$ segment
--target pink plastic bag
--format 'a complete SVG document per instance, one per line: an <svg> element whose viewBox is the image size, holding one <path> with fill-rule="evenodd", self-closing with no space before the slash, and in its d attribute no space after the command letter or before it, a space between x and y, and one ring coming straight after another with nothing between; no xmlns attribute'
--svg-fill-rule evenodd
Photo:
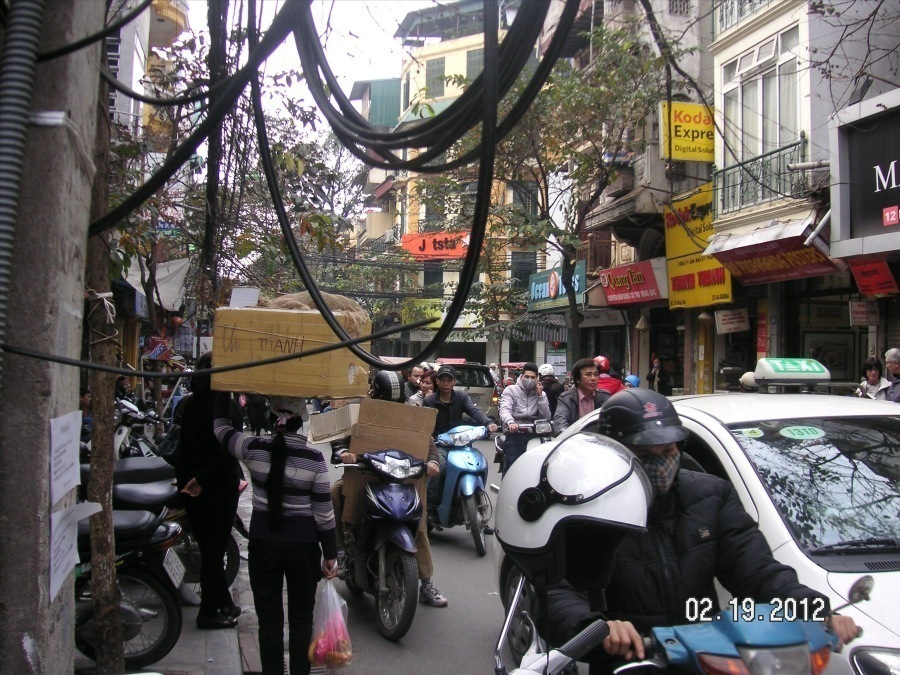
<svg viewBox="0 0 900 675"><path fill-rule="evenodd" d="M347 628L347 605L336 589L332 580L324 580L320 583L317 593L313 621L313 635L308 654L309 662L315 666L325 666L328 672L335 672L352 662L352 650L350 638Z"/></svg>

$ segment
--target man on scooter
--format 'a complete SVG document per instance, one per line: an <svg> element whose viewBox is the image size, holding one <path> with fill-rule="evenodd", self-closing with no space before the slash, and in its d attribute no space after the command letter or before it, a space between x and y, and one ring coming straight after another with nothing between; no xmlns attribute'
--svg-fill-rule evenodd
<svg viewBox="0 0 900 675"><path fill-rule="evenodd" d="M561 644L601 615L609 619L610 634L601 645L606 655L592 653L590 673L602 673L612 660L644 658L642 635L652 627L686 624L687 598L707 598L718 606L714 577L735 597L767 602L774 598L812 599L828 601L826 597L799 583L795 570L776 561L763 535L744 509L731 483L715 476L681 469L678 443L690 435L667 397L650 390L636 388L617 393L603 404L599 431L627 446L643 464L656 496L648 518L647 532L632 532L626 535L618 549L602 604L565 582L549 589L546 635L550 644ZM852 618L831 613L827 621L843 644L857 637L857 628Z"/></svg>
<svg viewBox="0 0 900 675"><path fill-rule="evenodd" d="M462 414L468 415L477 424L487 427L489 431L494 432L499 428L482 412L478 409L465 392L455 390L456 371L451 365L441 365L436 374L437 391L424 398L423 406L438 409L433 436L437 436L465 423ZM434 509L439 504L443 486L443 479L447 462L448 448L437 448L440 466L440 475L428 477L428 500Z"/></svg>
<svg viewBox="0 0 900 675"><path fill-rule="evenodd" d="M516 384L505 388L501 395L499 406L499 414L501 425L508 431L503 446L503 460L502 471L503 475L521 454L525 452L528 442L535 437L533 433L520 431L519 425L532 425L537 420L550 420L550 410L548 398L543 392L542 384L538 380L538 366L533 363L526 363Z"/></svg>

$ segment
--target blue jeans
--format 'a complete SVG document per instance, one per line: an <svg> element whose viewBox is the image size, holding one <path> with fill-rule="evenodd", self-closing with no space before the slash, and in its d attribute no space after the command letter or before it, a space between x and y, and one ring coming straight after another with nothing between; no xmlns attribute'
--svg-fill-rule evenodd
<svg viewBox="0 0 900 675"><path fill-rule="evenodd" d="M318 544L251 539L248 548L249 555L248 562L249 578L258 620L260 654L263 675L284 675L284 645L283 640L284 618L282 593L285 578L287 582L290 668L290 675L308 675L310 668L307 652L311 641L313 616L317 583L321 578L321 552Z"/></svg>

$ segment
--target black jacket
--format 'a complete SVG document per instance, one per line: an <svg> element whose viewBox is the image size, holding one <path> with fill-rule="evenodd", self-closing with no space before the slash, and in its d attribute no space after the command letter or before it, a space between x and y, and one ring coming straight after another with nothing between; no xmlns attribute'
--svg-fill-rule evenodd
<svg viewBox="0 0 900 675"><path fill-rule="evenodd" d="M463 412L474 420L477 425L489 426L493 422L482 412L477 408L468 395L464 392L453 390L449 403L445 403L440 399L439 392L432 393L425 397L422 406L438 409L434 432L435 436L446 432L455 427L466 423L463 418Z"/></svg>
<svg viewBox="0 0 900 675"><path fill-rule="evenodd" d="M631 621L645 636L650 627L687 624L688 599L710 598L714 612L719 609L713 578L717 578L736 599L751 598L762 603L778 598L824 598L827 607L827 598L799 583L795 570L776 561L764 537L751 517L747 514L731 484L715 476L683 470L678 475L673 488L665 497L658 499L651 512L646 533L631 533L626 536L617 552L610 583L606 590L606 608L602 613L606 618ZM576 592L569 584L561 584L548 591L547 636L551 644L560 645L600 615L589 606L586 594Z"/></svg>

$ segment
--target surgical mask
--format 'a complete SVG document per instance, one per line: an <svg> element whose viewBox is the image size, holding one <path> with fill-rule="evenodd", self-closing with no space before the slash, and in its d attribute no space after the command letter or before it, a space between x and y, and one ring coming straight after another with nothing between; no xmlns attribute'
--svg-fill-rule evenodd
<svg viewBox="0 0 900 675"><path fill-rule="evenodd" d="M672 486L680 466L680 454L657 456L656 455L641 459L642 463L653 486L658 496L666 494Z"/></svg>
<svg viewBox="0 0 900 675"><path fill-rule="evenodd" d="M520 378L520 383L523 388L527 391L533 391L537 384L537 380L533 378L529 379L522 377L524 378Z"/></svg>

